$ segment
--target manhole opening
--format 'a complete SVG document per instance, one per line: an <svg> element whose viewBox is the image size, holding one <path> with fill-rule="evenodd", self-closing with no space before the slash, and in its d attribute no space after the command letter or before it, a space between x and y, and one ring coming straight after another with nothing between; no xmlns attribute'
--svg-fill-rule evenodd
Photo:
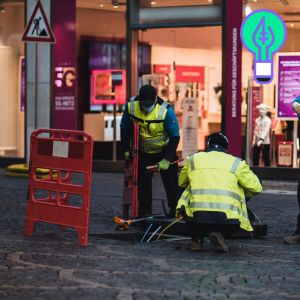
<svg viewBox="0 0 300 300"><path fill-rule="evenodd" d="M133 243L140 241L143 235L143 233L141 232L117 232L115 233L108 233L90 234L91 238L92 237L107 239L115 240Z"/></svg>

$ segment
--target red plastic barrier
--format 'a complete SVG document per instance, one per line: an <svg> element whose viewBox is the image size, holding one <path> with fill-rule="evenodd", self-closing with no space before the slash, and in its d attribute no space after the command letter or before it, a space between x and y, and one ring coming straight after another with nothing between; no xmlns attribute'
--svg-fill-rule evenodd
<svg viewBox="0 0 300 300"><path fill-rule="evenodd" d="M92 165L93 141L92 137L81 131L48 129L38 129L31 134L29 184L25 223L25 235L32 236L36 222L43 222L61 225L62 231L67 227L72 227L77 230L79 241L81 246L87 246L88 240L88 231L90 196L91 175ZM48 178L38 179L35 172L37 168L45 168L50 170Z"/></svg>

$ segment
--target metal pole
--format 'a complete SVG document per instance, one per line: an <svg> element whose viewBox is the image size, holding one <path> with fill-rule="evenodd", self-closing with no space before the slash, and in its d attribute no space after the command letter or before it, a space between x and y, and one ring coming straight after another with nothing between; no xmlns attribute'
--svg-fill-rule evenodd
<svg viewBox="0 0 300 300"><path fill-rule="evenodd" d="M138 30L133 30L131 25L138 23L139 4L139 0L131 0L127 1L126 12L126 58L126 93L127 98L137 94L138 88Z"/></svg>
<svg viewBox="0 0 300 300"><path fill-rule="evenodd" d="M250 159L252 142L251 140L252 138L251 128L252 120L252 78L249 77L248 80L247 99L247 104L246 123L246 161L249 165L251 162L251 157Z"/></svg>
<svg viewBox="0 0 300 300"><path fill-rule="evenodd" d="M113 161L116 161L116 126L117 128L116 119L116 104L114 104L113 107L113 124L114 122L113 131Z"/></svg>
<svg viewBox="0 0 300 300"><path fill-rule="evenodd" d="M36 130L37 128L37 114L38 96L38 77L39 79L38 72L38 43L35 43L35 103L35 115L34 126Z"/></svg>
<svg viewBox="0 0 300 300"><path fill-rule="evenodd" d="M34 86L35 84L34 103L34 129L37 129L37 111L38 93L38 77L39 79L38 72L38 43L35 43L35 81ZM30 153L30 147L28 144L26 147L26 163L29 167ZM27 104L26 105L26 114L28 114L28 100L26 100ZM30 134L29 133L28 131L28 127L26 124L27 128L26 132L27 131L26 135ZM28 142L30 145L30 139L27 139L26 145ZM28 123L28 119L27 120L26 123ZM27 118L29 117L27 115L26 119Z"/></svg>

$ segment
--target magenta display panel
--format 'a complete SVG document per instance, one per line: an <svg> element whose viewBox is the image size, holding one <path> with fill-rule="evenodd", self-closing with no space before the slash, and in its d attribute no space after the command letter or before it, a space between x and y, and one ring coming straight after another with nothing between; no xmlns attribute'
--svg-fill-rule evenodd
<svg viewBox="0 0 300 300"><path fill-rule="evenodd" d="M254 133L255 127L255 120L260 116L259 111L257 108L257 106L263 102L263 88L260 86L252 86L251 89L251 117L252 115L251 122L251 130L250 137L252 138Z"/></svg>
<svg viewBox="0 0 300 300"><path fill-rule="evenodd" d="M297 113L293 110L292 105L293 100L300 95L300 55L278 55L278 74L277 97L276 114L279 119L292 120L298 120Z"/></svg>
<svg viewBox="0 0 300 300"><path fill-rule="evenodd" d="M117 95L117 100L111 95L97 95L95 86L95 82L91 82L94 78L93 73L95 71L126 70L126 48L125 41L121 42L95 40L91 40L87 37L82 40L82 48L84 53L83 58L83 62L82 79L79 84L81 85L82 97L84 98L86 111L108 111L112 110L112 106L109 104L120 104L126 101L126 95L124 99L119 95L123 93L123 91ZM138 72L139 76L151 73L151 46L143 43L138 46ZM124 93L127 91L124 88Z"/></svg>

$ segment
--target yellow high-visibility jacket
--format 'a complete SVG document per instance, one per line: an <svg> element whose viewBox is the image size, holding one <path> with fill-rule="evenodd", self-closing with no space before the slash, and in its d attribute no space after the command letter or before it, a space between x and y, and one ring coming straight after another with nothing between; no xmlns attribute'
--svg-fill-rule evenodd
<svg viewBox="0 0 300 300"><path fill-rule="evenodd" d="M187 216L192 217L194 212L201 211L210 212L222 212L226 214L227 219L235 219L239 220L241 228L247 231L253 231L252 227L249 220L246 207L245 195L250 196L262 192L262 185L257 177L250 169L246 162L238 158L223 152L217 151L212 151L208 152L202 152L196 153L187 158L186 162L181 172L179 180L179 185L185 189L177 205L177 212L183 204L185 208Z"/></svg>
<svg viewBox="0 0 300 300"><path fill-rule="evenodd" d="M132 120L139 123L139 149L146 153L156 153L160 152L165 149L169 142L169 138L164 126L164 122L169 104L165 101L159 98L158 99L154 109L149 113L144 113L140 108L139 102L136 97L132 97L128 104L128 108L129 114Z"/></svg>

